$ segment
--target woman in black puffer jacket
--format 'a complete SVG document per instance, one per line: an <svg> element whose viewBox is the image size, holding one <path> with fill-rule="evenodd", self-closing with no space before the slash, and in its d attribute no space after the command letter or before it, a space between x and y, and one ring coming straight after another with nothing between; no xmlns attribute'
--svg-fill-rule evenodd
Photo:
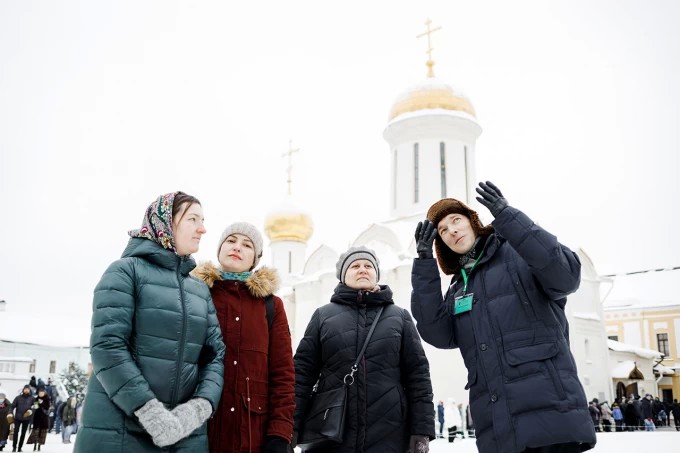
<svg viewBox="0 0 680 453"><path fill-rule="evenodd" d="M337 275L340 281L329 303L315 311L295 354L296 391L295 438L301 429L314 384L319 380L318 392L340 387L359 353L381 307L384 308L349 389L345 431L342 444L323 448L323 452L359 452L402 453L409 451L427 452L429 441L435 437L433 397L428 362L411 316L407 311L393 304L391 289L385 285L376 285L379 278L378 261L373 251L364 247L355 247L343 254L337 264Z"/></svg>

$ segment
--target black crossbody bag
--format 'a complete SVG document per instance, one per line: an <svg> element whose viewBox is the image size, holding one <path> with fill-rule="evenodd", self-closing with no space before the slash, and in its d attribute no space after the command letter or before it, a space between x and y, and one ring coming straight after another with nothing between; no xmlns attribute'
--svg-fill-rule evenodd
<svg viewBox="0 0 680 453"><path fill-rule="evenodd" d="M350 373L344 376L343 385L339 388L317 393L318 381L314 387L302 428L298 438L298 446L307 449L323 448L329 446L336 446L343 442L347 409L348 389L354 382L354 374L358 369L358 365L362 358L384 308L384 305L379 311L372 325L362 348L351 368Z"/></svg>

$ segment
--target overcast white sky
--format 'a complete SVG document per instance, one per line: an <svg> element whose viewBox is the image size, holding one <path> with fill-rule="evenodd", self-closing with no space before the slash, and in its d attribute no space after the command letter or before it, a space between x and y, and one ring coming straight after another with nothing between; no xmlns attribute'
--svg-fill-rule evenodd
<svg viewBox="0 0 680 453"><path fill-rule="evenodd" d="M416 38L428 17L444 29L433 36L436 76L453 84L471 99L483 130L477 145L477 177L494 181L512 203L569 244L583 247L602 274L680 265L680 244L677 239L680 101L680 3L671 0L469 1L253 1L249 2L93 1L0 1L0 220L0 295L12 312L78 313L75 323L87 331L94 285L110 262L119 257L128 239L126 231L139 226L146 206L160 193L183 189L203 202L208 233L196 258L213 259L219 233L230 221L247 220L260 226L285 192L285 153L290 137L301 150L295 157L293 190L316 224L309 252L323 242L340 249L370 223L388 218L389 153L382 135L392 103L405 88L425 78L425 42ZM677 294L679 275L666 275L667 284L634 284L628 292Z"/></svg>

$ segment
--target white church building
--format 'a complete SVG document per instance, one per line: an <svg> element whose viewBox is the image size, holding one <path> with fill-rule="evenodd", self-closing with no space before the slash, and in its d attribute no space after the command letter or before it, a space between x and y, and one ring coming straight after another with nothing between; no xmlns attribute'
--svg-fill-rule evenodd
<svg viewBox="0 0 680 453"><path fill-rule="evenodd" d="M412 260L416 256L414 234L417 223L423 219L430 205L441 198L448 197L460 199L477 211L480 207L475 200L477 181L475 162L476 142L482 131L471 102L461 93L445 82L434 77L430 60L428 77L421 83L409 88L394 101L383 136L389 147L391 179L390 192L390 218L367 225L361 233L350 242L352 246L368 246L376 251L381 263L381 283L389 285L393 291L395 302L410 311L411 275ZM269 238L272 264L280 272L285 286L280 294L285 301L295 350L314 310L329 301L337 282L335 265L341 251L323 244L307 256L307 245L313 230L311 217L290 202L271 213L265 220L265 231ZM582 261L582 282L579 290L568 298L566 310L570 326L571 346L587 399L613 400L609 357L600 290L601 282L590 259L582 249L574 248ZM423 342L430 365L435 401L453 398L457 402L467 402L467 373L459 351L439 350ZM443 290L451 278L442 276Z"/></svg>

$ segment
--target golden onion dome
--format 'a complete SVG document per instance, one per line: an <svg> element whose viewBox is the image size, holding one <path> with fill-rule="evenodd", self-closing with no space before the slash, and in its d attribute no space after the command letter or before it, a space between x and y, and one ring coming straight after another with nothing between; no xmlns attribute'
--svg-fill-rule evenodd
<svg viewBox="0 0 680 453"><path fill-rule="evenodd" d="M400 95L395 102L390 110L389 117L390 121L402 114L424 110L436 109L440 109L452 111L464 112L476 118L474 109L469 99L450 85L438 79L432 77L421 83L413 86Z"/></svg>
<svg viewBox="0 0 680 453"><path fill-rule="evenodd" d="M276 211L269 214L265 219L265 232L272 242L281 241L293 241L307 243L313 232L313 223L311 217L288 203L283 203Z"/></svg>

